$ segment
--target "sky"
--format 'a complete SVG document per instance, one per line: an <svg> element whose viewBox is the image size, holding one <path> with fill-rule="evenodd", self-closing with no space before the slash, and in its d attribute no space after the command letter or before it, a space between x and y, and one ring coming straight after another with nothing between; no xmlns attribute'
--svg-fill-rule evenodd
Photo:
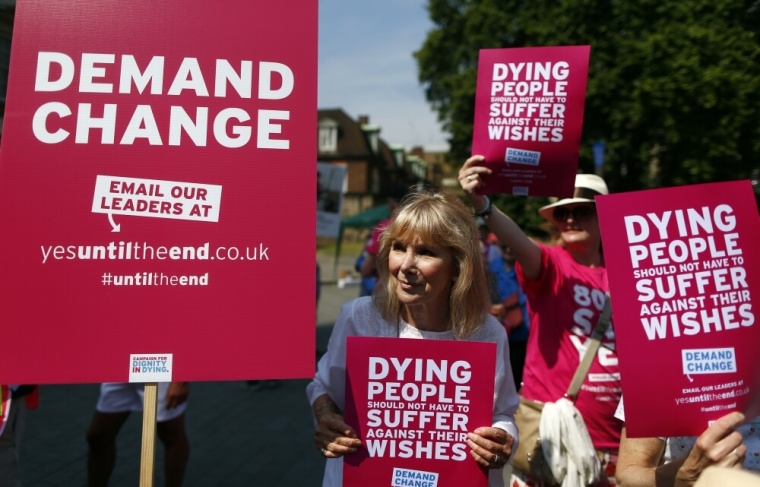
<svg viewBox="0 0 760 487"><path fill-rule="evenodd" d="M318 108L341 108L353 119L366 114L371 124L381 126L380 137L388 143L404 145L408 150L415 146L422 146L427 150L445 150L448 146L435 113L425 98L424 91L417 78L417 65L412 53L419 49L432 26L427 13L424 0L319 0Z"/></svg>

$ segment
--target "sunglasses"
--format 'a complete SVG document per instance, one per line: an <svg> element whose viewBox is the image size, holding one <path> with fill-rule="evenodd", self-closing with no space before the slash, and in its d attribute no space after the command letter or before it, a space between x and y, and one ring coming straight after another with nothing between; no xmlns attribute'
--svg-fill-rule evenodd
<svg viewBox="0 0 760 487"><path fill-rule="evenodd" d="M577 206L570 209L566 207L559 207L554 210L553 215L554 220L559 223L565 222L571 216L574 221L581 222L589 220L594 216L596 212L594 207L589 205L585 205L581 206Z"/></svg>

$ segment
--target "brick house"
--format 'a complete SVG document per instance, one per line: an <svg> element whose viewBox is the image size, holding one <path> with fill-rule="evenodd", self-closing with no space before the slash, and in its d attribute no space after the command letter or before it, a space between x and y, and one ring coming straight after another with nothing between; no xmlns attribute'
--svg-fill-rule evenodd
<svg viewBox="0 0 760 487"><path fill-rule="evenodd" d="M343 215L350 215L358 213L385 202L388 194L397 186L407 187L425 180L424 174L414 170L415 165L407 159L403 146L391 146L380 137L381 127L369 123L369 117L364 114L354 119L340 109L319 109L318 114L318 161L343 165L347 170L347 180L344 197Z"/></svg>

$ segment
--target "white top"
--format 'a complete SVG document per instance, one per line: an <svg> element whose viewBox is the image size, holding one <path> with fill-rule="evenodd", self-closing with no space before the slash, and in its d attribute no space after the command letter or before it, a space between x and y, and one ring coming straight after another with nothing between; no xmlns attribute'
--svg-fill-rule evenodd
<svg viewBox="0 0 760 487"><path fill-rule="evenodd" d="M363 297L345 303L332 332L327 351L319 361L315 377L306 390L310 405L323 394L328 394L338 407L343 411L345 404L346 337L351 336L392 337L419 339L454 340L453 331L439 332L422 331L401 320L397 326L396 322L384 320L372 301L372 297ZM516 450L518 445L518 435L514 420L514 415L520 402L514 383L509 358L509 351L506 333L502 325L493 316L487 315L486 320L466 341L493 342L497 344L497 352L493 417L493 426L504 430L515 439L513 454ZM334 487L342 485L342 458L327 459L323 483L323 487ZM504 486L501 469L491 469L489 473L489 487L499 487Z"/></svg>

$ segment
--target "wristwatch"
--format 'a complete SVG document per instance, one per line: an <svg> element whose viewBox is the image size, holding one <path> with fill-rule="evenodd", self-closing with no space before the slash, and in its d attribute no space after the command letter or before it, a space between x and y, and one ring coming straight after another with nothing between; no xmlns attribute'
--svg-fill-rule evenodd
<svg viewBox="0 0 760 487"><path fill-rule="evenodd" d="M485 196L486 200L486 206L482 211L478 212L474 212L474 215L478 217L484 217L488 216L492 213L493 209L493 206L491 200L487 197L489 196Z"/></svg>

